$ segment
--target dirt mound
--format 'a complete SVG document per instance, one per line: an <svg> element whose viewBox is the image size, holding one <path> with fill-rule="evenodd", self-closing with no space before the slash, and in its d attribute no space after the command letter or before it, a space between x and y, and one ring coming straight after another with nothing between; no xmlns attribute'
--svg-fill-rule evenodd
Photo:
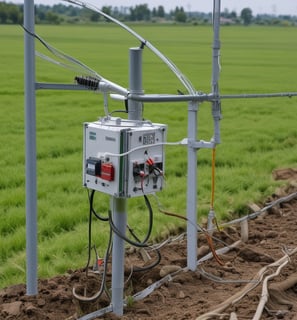
<svg viewBox="0 0 297 320"><path fill-rule="evenodd" d="M284 169L278 169L273 171L273 176L275 180L293 180L297 181L297 169L295 168L286 168Z"/></svg>
<svg viewBox="0 0 297 320"><path fill-rule="evenodd" d="M199 233L199 247L198 254L200 261L196 272L186 270L186 237L172 237L172 241L160 248L162 259L158 266L148 271L132 273L128 266L144 264L140 252L135 250L128 250L126 256L127 261L125 294L128 298L122 319L126 320L141 319L179 319L253 319L261 297L265 298L265 282L267 282L267 302L259 319L296 319L297 309L297 275L296 271L297 255L294 250L297 246L296 222L297 218L297 197L274 206L257 217L248 221L248 238L246 242L241 241L242 232L240 225L230 225L214 233L213 246L219 253L215 260L211 252L212 245L205 233ZM74 299L72 292L74 286L85 285L88 296L100 288L101 274L88 271L88 278L83 270L69 271L67 275L59 276L49 279L39 280L39 293L37 297L26 296L25 285L17 285L0 290L0 319L45 320L76 319L85 314L110 305L108 294L104 293L99 300L91 303L82 303ZM132 296L164 277L169 272L173 272L171 277L145 298L133 302ZM293 184L280 195L295 193L297 189ZM108 313L100 318L109 319L119 319L114 314ZM279 198L275 193L262 206ZM149 251L150 259L155 259L154 253ZM110 274L108 273L107 285L110 285ZM211 316L204 315L211 311L213 312Z"/></svg>

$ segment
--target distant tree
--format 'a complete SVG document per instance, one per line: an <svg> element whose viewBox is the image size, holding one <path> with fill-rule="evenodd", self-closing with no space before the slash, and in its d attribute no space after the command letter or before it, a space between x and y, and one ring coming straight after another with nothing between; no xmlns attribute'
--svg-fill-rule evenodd
<svg viewBox="0 0 297 320"><path fill-rule="evenodd" d="M161 5L159 6L158 7L157 12L157 16L161 18L164 18L165 16L165 10L163 6Z"/></svg>
<svg viewBox="0 0 297 320"><path fill-rule="evenodd" d="M7 7L6 3L4 3L0 2L0 22L3 24L5 24L7 21L8 16Z"/></svg>
<svg viewBox="0 0 297 320"><path fill-rule="evenodd" d="M39 21L41 22L46 20L46 12L42 11L38 11L37 13L36 11L36 16L37 16Z"/></svg>
<svg viewBox="0 0 297 320"><path fill-rule="evenodd" d="M110 15L112 14L112 6L103 6L101 10L103 10L101 11L107 14Z"/></svg>
<svg viewBox="0 0 297 320"><path fill-rule="evenodd" d="M249 8L244 8L243 10L242 8L241 14L241 16L240 14L242 20L243 20L244 25L248 25L251 24L253 16L252 14L252 10Z"/></svg>
<svg viewBox="0 0 297 320"><path fill-rule="evenodd" d="M100 14L96 12L92 12L90 16L90 20L93 22L98 22L100 19Z"/></svg>
<svg viewBox="0 0 297 320"><path fill-rule="evenodd" d="M10 3L0 2L0 23L7 24L7 23L11 24L15 24L23 22L22 21L22 14L21 7Z"/></svg>
<svg viewBox="0 0 297 320"><path fill-rule="evenodd" d="M59 24L60 22L60 20L59 15L56 14L51 11L48 11L46 14L46 21L51 24Z"/></svg>
<svg viewBox="0 0 297 320"><path fill-rule="evenodd" d="M156 17L163 18L165 17L165 11L163 6L158 6L158 8L155 7L153 8L151 13L152 17Z"/></svg>
<svg viewBox="0 0 297 320"><path fill-rule="evenodd" d="M11 23L16 24L21 22L21 18L20 11L18 7L14 5L10 5L9 8L9 21L10 19Z"/></svg>
<svg viewBox="0 0 297 320"><path fill-rule="evenodd" d="M222 13L221 12L221 17L223 17L227 19L236 19L237 17L237 15L235 11L233 11L229 12L229 11L226 7Z"/></svg>
<svg viewBox="0 0 297 320"><path fill-rule="evenodd" d="M185 23L187 19L187 16L185 12L183 7L176 7L174 17L176 22L178 22Z"/></svg>
<svg viewBox="0 0 297 320"><path fill-rule="evenodd" d="M192 23L196 25L205 24L210 24L212 20L211 13L196 12L186 13L183 7L179 6L167 13L166 13L162 4L150 10L147 4L141 4L134 7L121 6L120 7L108 5L102 7L102 11L122 21L157 21L162 19L173 20L180 23ZM52 6L41 4L35 5L36 23L44 23L57 24L66 22L69 23L86 23L104 20L99 13L90 10L86 8L81 8L70 5L57 4ZM278 16L266 14L253 16L251 8L245 7L238 16L235 11L229 11L227 8L222 11L221 16L228 19L232 19L233 23L248 25L252 23L263 25L280 25L284 26L297 25L297 20L296 16L288 15L280 15ZM25 1L20 5L9 3L9 0L5 1L0 1L0 24L18 24L23 22L24 5Z"/></svg>
<svg viewBox="0 0 297 320"><path fill-rule="evenodd" d="M238 18L237 17L236 11L232 11L229 16L229 18L234 19Z"/></svg>
<svg viewBox="0 0 297 320"><path fill-rule="evenodd" d="M146 21L150 20L151 15L151 11L149 9L147 4L140 4L142 5L137 5L133 8L132 6L130 9L130 19L133 21Z"/></svg>
<svg viewBox="0 0 297 320"><path fill-rule="evenodd" d="M67 7L62 4L57 4L53 5L53 6L51 10L55 13L61 14L65 14L66 10L67 12Z"/></svg>
<svg viewBox="0 0 297 320"><path fill-rule="evenodd" d="M35 14L37 18L37 22L40 23L45 23L47 19L47 14L49 10L50 12L50 6L42 5L36 5L35 8Z"/></svg>
<svg viewBox="0 0 297 320"><path fill-rule="evenodd" d="M229 11L226 7L222 13L221 11L221 17L228 18L229 18Z"/></svg>

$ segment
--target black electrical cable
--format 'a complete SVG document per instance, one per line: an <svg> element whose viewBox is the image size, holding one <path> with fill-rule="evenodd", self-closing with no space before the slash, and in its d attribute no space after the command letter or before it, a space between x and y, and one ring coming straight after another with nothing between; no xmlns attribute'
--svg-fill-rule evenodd
<svg viewBox="0 0 297 320"><path fill-rule="evenodd" d="M42 45L54 55L60 59L68 61L68 62L74 66L72 68L68 65L64 63L60 63L58 64L66 68L70 68L73 70L75 66L76 71L83 71L85 74L86 72L90 75L99 81L102 77L89 67L78 60L62 52L50 45L43 39L38 35L35 33L31 32L27 29L26 29L24 25L21 25L25 32L39 40ZM51 62L57 63L57 61L50 59ZM44 58L48 58L47 56L43 55Z"/></svg>
<svg viewBox="0 0 297 320"><path fill-rule="evenodd" d="M108 221L109 219L108 217L104 218L105 217L100 217L93 208L93 202L95 190L92 190L91 195L89 195L89 188L88 190L89 204L89 216L88 235L88 258L87 263L84 269L86 272L87 274L89 266L91 257L91 251L92 247L91 243L92 227L92 214L93 214L100 220L104 221Z"/></svg>
<svg viewBox="0 0 297 320"><path fill-rule="evenodd" d="M113 229L109 228L109 239L107 248L105 253L104 260L104 268L102 281L106 294L109 298L110 300L110 293L108 289L107 290L106 281L107 269L108 261L110 256L113 243L112 236L112 230Z"/></svg>
<svg viewBox="0 0 297 320"><path fill-rule="evenodd" d="M134 232L134 231L127 223L127 228L130 233L134 238L136 241L141 242L141 241Z"/></svg>
<svg viewBox="0 0 297 320"><path fill-rule="evenodd" d="M99 291L92 296L90 297L80 296L82 295L77 294L75 288L73 288L73 294L75 298L81 301L84 301L91 302L99 298L102 294L104 290L108 291L106 288L106 280L107 268L108 260L110 256L112 245L112 230L113 229L109 228L109 239L107 248L105 253L104 262L104 269L103 271L101 285ZM93 199L95 191L96 190L92 190L91 195L89 195L89 191L88 189L88 194L90 202L89 211L89 218L88 241L88 258L87 263L85 268L86 274L87 276L91 258L91 251L92 247L91 245L92 223L92 214L93 214L99 219L104 221L108 221L108 218L106 219L98 216L93 208ZM107 296L109 296L108 292L107 291Z"/></svg>
<svg viewBox="0 0 297 320"><path fill-rule="evenodd" d="M103 217L98 214L95 210L93 205L95 190L92 190L91 193L91 195L89 195L90 208L91 212L95 215L96 218L102 221L107 221L110 219L107 217Z"/></svg>
<svg viewBox="0 0 297 320"><path fill-rule="evenodd" d="M157 256L157 260L153 263L144 267L135 267L135 265L132 269L133 272L140 272L145 271L151 269L160 263L161 259L161 255L159 250L160 249L156 248L153 250L156 251ZM134 238L135 239L139 242L141 242L141 241L134 232L133 229L130 228L128 224L127 227L130 233Z"/></svg>
<svg viewBox="0 0 297 320"><path fill-rule="evenodd" d="M151 234L153 223L153 211L150 203L149 200L145 194L144 196L145 202L149 210L149 228L147 234L142 242L138 241L137 242L130 239L121 233L121 232L115 225L113 221L111 212L109 209L109 222L114 233L118 235L121 238L130 244L136 247L143 247L145 248L149 246L146 243L149 238Z"/></svg>
<svg viewBox="0 0 297 320"><path fill-rule="evenodd" d="M119 110L114 110L109 113L110 116L115 113L128 113L128 111L127 110L117 109Z"/></svg>
<svg viewBox="0 0 297 320"><path fill-rule="evenodd" d="M75 286L73 289L73 293L74 297L80 301L87 302L91 302L97 300L102 294L104 290L105 290L108 297L109 297L109 294L107 289L106 288L106 282L107 268L108 260L110 255L112 244L112 232L111 228L110 228L108 245L106 251L104 259L104 269L102 275L101 285L99 289L93 296L87 297L77 294L76 291Z"/></svg>
<svg viewBox="0 0 297 320"><path fill-rule="evenodd" d="M134 266L133 268L133 272L141 272L149 270L153 268L159 264L161 260L161 255L160 250L156 248L156 249L153 250L156 252L157 256L157 260L151 264L144 267L136 267Z"/></svg>
<svg viewBox="0 0 297 320"><path fill-rule="evenodd" d="M151 235L153 224L153 211L149 200L147 196L145 194L144 196L145 202L147 207L149 211L149 228L146 236L142 242L145 243L146 243Z"/></svg>
<svg viewBox="0 0 297 320"><path fill-rule="evenodd" d="M149 210L149 228L146 236L144 240L141 242L137 236L136 236L131 228L128 228L133 237L137 240L137 242L130 239L121 233L121 232L114 224L112 217L111 211L109 211L109 221L112 231L125 241L132 245L136 247L145 248L149 248L149 245L146 243L149 238L151 234L153 222L153 211L149 200L147 196L145 194L144 196L145 202L147 207ZM133 272L140 272L145 271L151 269L160 263L161 259L161 255L159 250L154 248L154 252L155 250L157 255L157 260L151 264L147 266L143 267L133 267Z"/></svg>
<svg viewBox="0 0 297 320"><path fill-rule="evenodd" d="M92 213L91 204L89 207L89 213L88 230L88 256L87 263L84 269L86 272L86 274L88 274L88 270L90 262L91 256L91 241L92 225Z"/></svg>
<svg viewBox="0 0 297 320"><path fill-rule="evenodd" d="M100 288L97 293L90 297L85 297L80 295L76 293L75 288L73 288L73 294L75 298L81 301L85 301L90 302L95 300L99 298L102 294L104 290L108 291L106 288L106 277L108 260L110 255L112 244L112 232L116 233L120 237L127 242L136 247L149 248L148 244L146 244L150 236L152 231L153 221L153 211L148 197L144 195L145 202L147 207L149 211L149 226L147 234L142 242L140 240L136 235L131 228L128 228L132 235L137 241L133 241L122 234L114 224L112 218L111 211L109 211L109 218L104 218L97 214L93 207L93 205L95 190L92 190L90 195L88 192L89 198L89 225L88 248L88 258L87 263L85 269L87 275L91 257L91 250L92 248L91 244L92 224L92 215L94 214L99 220L104 221L109 220L110 228L110 234L109 239L108 246L106 250L104 261L104 269ZM159 249L154 249L157 255L157 259L151 264L144 267L133 267L133 272L141 272L146 271L153 268L159 264L161 260L161 255Z"/></svg>
<svg viewBox="0 0 297 320"><path fill-rule="evenodd" d="M144 243L140 242L136 242L128 238L120 232L120 230L115 226L113 221L112 218L112 214L110 210L109 211L109 221L112 231L116 234L122 239L132 245L136 247L148 247L148 245Z"/></svg>

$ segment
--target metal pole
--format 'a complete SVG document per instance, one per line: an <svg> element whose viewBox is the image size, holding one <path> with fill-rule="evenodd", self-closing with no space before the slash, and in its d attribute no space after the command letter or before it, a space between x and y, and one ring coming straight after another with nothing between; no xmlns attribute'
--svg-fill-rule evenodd
<svg viewBox="0 0 297 320"><path fill-rule="evenodd" d="M219 36L220 32L220 0L213 0L213 36L212 75L212 94L215 98L212 102L212 112L214 127L214 134L212 139L214 144L213 155L213 162L214 160L215 150L216 144L220 144L220 129L221 109L221 105L219 95L219 84L220 62L220 40ZM212 235L214 226L214 220L216 217L214 209L214 172L213 170L212 179L212 198L210 210L208 216L207 228Z"/></svg>
<svg viewBox="0 0 297 320"><path fill-rule="evenodd" d="M187 181L187 266L190 270L195 271L197 266L197 149L195 148L195 144L197 136L197 120L198 102L189 102L188 111L188 158Z"/></svg>
<svg viewBox="0 0 297 320"><path fill-rule="evenodd" d="M119 316L123 316L123 301L124 279L124 247L125 243L123 239L116 234L115 233L113 238L112 261L112 308L114 313ZM139 48L131 48L130 51L129 80L130 92L141 94L142 92L142 50ZM127 213L126 209L127 205L127 200L124 198L120 198L112 197L111 201L111 205L113 216L113 221L117 229L124 235L126 231L127 217ZM129 101L128 106L128 116L129 120L142 120L142 103L135 101Z"/></svg>
<svg viewBox="0 0 297 320"><path fill-rule="evenodd" d="M35 48L34 39L29 33L25 32L24 37L25 46L24 50L25 78L25 131L26 149L25 153L26 161L26 242L26 265L27 287L27 295L35 295L38 293L37 282L37 203L36 152L36 109L35 86ZM26 0L24 3L24 26L30 33L34 33L34 0Z"/></svg>
<svg viewBox="0 0 297 320"><path fill-rule="evenodd" d="M129 55L130 62L129 69L129 86L131 94L136 94L141 95L143 94L142 81L142 49L138 48L130 48ZM129 100L128 111L128 118L131 120L142 120L143 107L142 102L137 101Z"/></svg>
<svg viewBox="0 0 297 320"><path fill-rule="evenodd" d="M198 103L193 101L189 102L188 113L188 166L187 189L187 216L188 220L187 225L187 265L189 269L193 271L196 270L197 262L197 209L198 205L197 200L197 148L195 148L195 144L198 130L197 119ZM214 32L212 70L212 94L215 98L212 104L212 111L214 122L214 135L213 139L214 145L220 142L220 134L219 121L221 117L220 111L219 88L218 82L219 78L219 63L220 43L219 39L220 17L220 0L214 0L213 5L214 8L213 17Z"/></svg>
<svg viewBox="0 0 297 320"><path fill-rule="evenodd" d="M219 39L220 31L220 0L214 0L213 5L213 46L212 69L212 93L216 99L212 103L212 113L214 121L214 134L213 139L215 144L220 143L220 131L219 122L221 118L221 106L219 96L219 84L220 62L220 37Z"/></svg>
<svg viewBox="0 0 297 320"><path fill-rule="evenodd" d="M123 300L124 278L124 240L116 234L114 234L112 252L112 308L114 313L119 316L123 316ZM111 197L111 207L113 215L113 220L114 224L120 233L124 235L126 231L127 219L126 202L127 202L125 198L121 198Z"/></svg>

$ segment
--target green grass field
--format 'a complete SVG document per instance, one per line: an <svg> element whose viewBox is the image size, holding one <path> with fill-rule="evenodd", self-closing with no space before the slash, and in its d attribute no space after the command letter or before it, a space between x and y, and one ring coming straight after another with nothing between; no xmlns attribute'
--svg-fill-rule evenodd
<svg viewBox="0 0 297 320"><path fill-rule="evenodd" d="M103 114L103 98L101 94L89 92L49 91L37 91L38 202L39 276L46 277L84 266L87 259L88 225L89 204L86 190L82 186L82 122L94 121ZM271 174L274 169L284 167L296 167L297 159L296 145L297 141L297 98L276 98L271 99L227 100L222 101L223 118L221 122L221 133L222 143L217 147L215 207L219 220L247 213L246 203L263 200L279 185L272 178ZM23 31L21 27L1 25L0 30L1 45L0 112L1 125L0 130L0 287L25 281L25 223L24 110ZM297 91L296 71L297 67L297 28L235 27L222 27L221 32L222 42L220 88L222 94ZM52 45L80 60L106 78L128 88L128 49L140 45L132 36L115 26L107 24L95 26L36 26L36 32ZM172 60L192 82L197 90L209 93L211 86L211 63L212 31L210 27L187 26L134 25L133 28ZM157 195L166 210L182 214L186 212L186 188L187 154L185 148L168 146L166 150L166 189ZM144 118L168 124L168 142L181 141L187 134L187 103L169 104L145 104ZM177 89L185 91L173 74L146 48L143 55L144 88L146 93L176 93ZM211 180L211 150L199 150L198 155L198 202L197 213L200 221L207 215L210 206ZM37 58L36 81L71 83L77 74ZM129 199L128 223L140 235L145 233L147 216L143 199ZM183 225L183 221L167 217L158 212L155 199L151 198L155 214L153 234L155 238L168 235L173 229ZM213 130L210 104L204 103L199 106L199 139L210 140ZM108 226L97 221L93 226L93 240L102 256L107 243ZM96 197L96 210L106 215L109 205L109 198L99 193ZM110 111L124 107L119 102L110 101ZM44 49L36 42L36 49L45 53Z"/></svg>

